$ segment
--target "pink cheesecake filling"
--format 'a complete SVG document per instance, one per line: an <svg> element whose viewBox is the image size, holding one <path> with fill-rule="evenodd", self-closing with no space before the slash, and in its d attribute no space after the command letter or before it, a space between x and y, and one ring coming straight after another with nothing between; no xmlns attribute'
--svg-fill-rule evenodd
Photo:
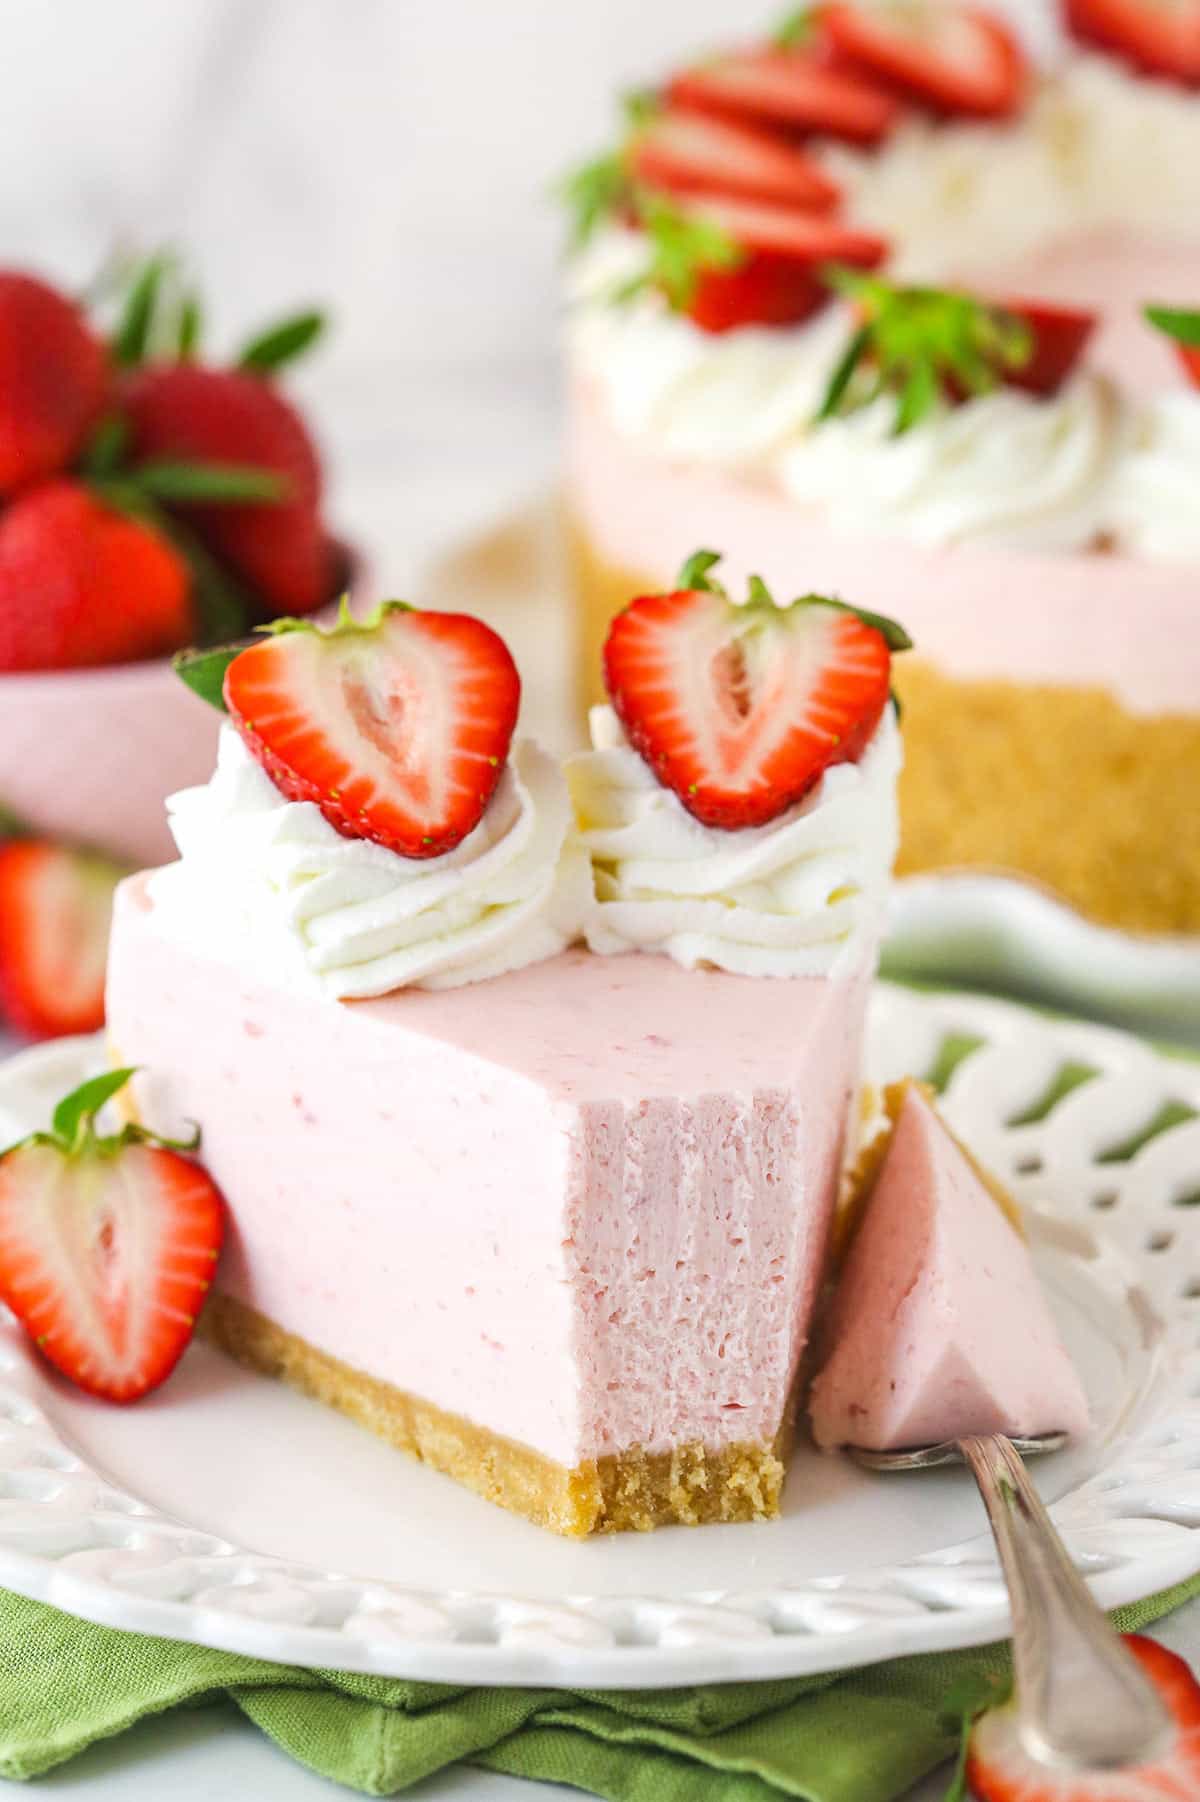
<svg viewBox="0 0 1200 1802"><path fill-rule="evenodd" d="M814 1382L809 1403L815 1439L824 1447L854 1445L880 1450L917 1447L976 1433L1027 1435L1056 1431L1079 1434L1088 1428L1088 1406L1082 1387L1059 1338L1024 1241L918 1087L909 1087L886 1157L839 1280L825 1332L826 1360Z"/></svg>
<svg viewBox="0 0 1200 1802"><path fill-rule="evenodd" d="M672 585L682 562L699 543L723 550L722 578L736 594L754 572L782 595L808 589L852 597L861 604L903 620L920 654L957 678L1104 687L1134 714L1193 713L1200 690L1200 633L1196 629L1195 569L1107 554L1036 554L972 545L932 547L897 538L835 532L817 515L760 482L689 463L673 462L616 434L586 383L575 381L567 445L570 510L594 550L613 566L656 584Z"/></svg>
<svg viewBox="0 0 1200 1802"><path fill-rule="evenodd" d="M849 1103L857 1080L868 973L773 982L680 968L664 958L570 953L473 987L342 1004L280 987L167 935L156 916L150 880L140 876L119 891L110 968L109 1027L116 1056L145 1067L137 1082L139 1109L160 1129L200 1121L205 1162L229 1201L233 1229L217 1287L340 1361L570 1465L625 1448L772 1441L783 1421L821 1276Z"/></svg>

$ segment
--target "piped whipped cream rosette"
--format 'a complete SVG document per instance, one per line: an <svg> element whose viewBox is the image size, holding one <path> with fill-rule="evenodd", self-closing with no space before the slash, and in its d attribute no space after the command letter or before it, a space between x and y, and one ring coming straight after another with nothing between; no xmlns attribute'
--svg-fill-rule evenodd
<svg viewBox="0 0 1200 1802"><path fill-rule="evenodd" d="M221 938L224 953L341 1000L373 997L409 986L450 987L486 979L552 956L576 938L588 886L586 860L573 839L570 801L560 767L529 741L512 744L521 687L504 642L480 621L387 603L361 624L344 612L331 631L281 621L258 643L186 660L182 672L196 689L228 710L215 774L206 786L174 796L169 810L182 861L156 877L154 898L165 922L202 941Z"/></svg>
<svg viewBox="0 0 1200 1802"><path fill-rule="evenodd" d="M429 861L408 860L377 844L341 837L312 803L286 801L259 767L231 726L223 728L217 769L209 785L174 796L168 806L183 865L166 875L174 891L185 885L197 923L223 920L234 944L271 943L270 957L286 956L334 999L378 996L406 986L448 987L486 979L554 955L575 938L586 891L586 864L578 847L569 843L571 812L566 786L555 762L532 741L518 742L480 823L456 849Z"/></svg>
<svg viewBox="0 0 1200 1802"><path fill-rule="evenodd" d="M574 757L566 767L581 840L594 865L594 896L584 924L589 947L602 954L631 950L663 952L687 967L709 965L750 976L824 975L872 941L880 928L898 838L895 793L901 760L900 736L892 709L886 711L861 762L832 766L803 800L766 826L731 832L709 828L694 819L632 749L613 710L601 707L591 711L592 750Z"/></svg>
<svg viewBox="0 0 1200 1802"><path fill-rule="evenodd" d="M719 558L703 551L688 559L675 592L636 599L615 621L604 650L605 678L614 705L592 710L592 749L569 760L567 770L580 840L591 860L594 885L583 928L591 949L606 954L632 950L664 953L686 967L708 966L765 978L826 975L844 962L869 962L878 940L897 836L896 785L902 753L889 694L891 655L909 642L895 623L813 594L781 606L756 577L744 602L736 605L710 572Z"/></svg>

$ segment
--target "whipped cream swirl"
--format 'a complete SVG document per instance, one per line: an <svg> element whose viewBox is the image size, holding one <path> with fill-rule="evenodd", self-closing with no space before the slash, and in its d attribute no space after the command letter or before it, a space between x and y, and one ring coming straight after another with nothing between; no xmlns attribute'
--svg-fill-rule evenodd
<svg viewBox="0 0 1200 1802"><path fill-rule="evenodd" d="M781 455L779 473L784 488L799 504L820 507L835 529L896 535L931 546L985 539L1031 550L1078 550L1091 546L1101 529L1112 471L1124 435L1123 415L1111 386L1098 375L1082 374L1045 399L1004 387L933 416L899 437L894 434L895 401L885 396L858 412L829 421Z"/></svg>
<svg viewBox="0 0 1200 1802"><path fill-rule="evenodd" d="M847 211L859 224L885 232L896 246L892 272L908 280L952 280L973 266L992 267L1027 256L1063 234L1129 228L1200 239L1195 172L1200 163L1200 109L1193 94L1168 82L1140 76L1112 57L1086 53L1067 55L1059 69L1040 80L1022 117L1012 124L944 123L912 117L890 138L883 154L868 154L830 143L821 158L845 192Z"/></svg>
<svg viewBox="0 0 1200 1802"><path fill-rule="evenodd" d="M437 858L413 861L368 841L340 836L313 804L288 802L256 763L230 723L222 728L217 768L208 785L177 794L167 803L182 861L155 877L154 899L168 929L173 921L198 943L217 944L230 959L269 969L284 981L340 999L376 997L407 986L452 987L496 976L556 954L577 937L589 887L586 860L573 838L569 795L557 764L531 742L517 743L481 822L455 850Z"/></svg>
<svg viewBox="0 0 1200 1802"><path fill-rule="evenodd" d="M852 327L846 309L833 304L807 323L790 329L746 327L721 335L706 333L652 292L618 304L610 298L619 285L645 265L645 241L626 229L602 231L572 266L569 282L568 349L574 368L600 395L606 415L618 433L661 454L724 467L764 467L780 444L807 428L820 406L828 381Z"/></svg>
<svg viewBox="0 0 1200 1802"><path fill-rule="evenodd" d="M1200 562L1200 392L1182 387L1163 394L1141 415L1134 440L1117 473L1112 513L1120 549L1151 559Z"/></svg>
<svg viewBox="0 0 1200 1802"><path fill-rule="evenodd" d="M889 707L861 761L833 766L804 800L767 825L735 831L712 829L693 818L628 743L612 709L600 706L591 712L592 750L569 759L566 769L581 840L593 862L594 897L585 919L586 942L598 953L663 952L687 968L705 965L748 976L785 977L829 974L836 966L874 958L898 836L896 785L902 755L894 711Z"/></svg>

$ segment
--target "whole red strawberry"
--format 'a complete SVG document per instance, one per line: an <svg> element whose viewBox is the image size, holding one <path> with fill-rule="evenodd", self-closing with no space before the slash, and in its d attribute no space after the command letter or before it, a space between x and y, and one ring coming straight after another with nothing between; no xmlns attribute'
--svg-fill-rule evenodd
<svg viewBox="0 0 1200 1802"><path fill-rule="evenodd" d="M132 1125L105 1137L96 1132L95 1116L134 1072L122 1069L86 1082L56 1107L51 1131L35 1134L0 1155L0 1294L44 1357L80 1388L114 1402L134 1401L164 1381L188 1345L217 1263L226 1224L222 1199L210 1177L190 1155L195 1142L180 1146Z"/></svg>
<svg viewBox="0 0 1200 1802"><path fill-rule="evenodd" d="M709 573L719 557L699 551L685 564L676 592L637 598L614 620L604 650L604 676L611 700L633 747L691 815L709 827L731 830L765 825L801 800L832 765L861 758L889 701L891 652L909 647L907 635L894 622L814 594L779 607L759 579L752 577L748 602L736 606Z"/></svg>
<svg viewBox="0 0 1200 1802"><path fill-rule="evenodd" d="M174 508L255 594L264 617L282 613L306 615L332 598L338 578L336 551L320 519L321 471L317 452L302 418L268 378L251 369L219 369L181 362L149 365L132 373L123 396L134 468L160 460L247 467L282 479L284 496L272 502L231 504L176 502Z"/></svg>
<svg viewBox="0 0 1200 1802"><path fill-rule="evenodd" d="M54 670L132 662L173 652L189 642L193 624L190 577L186 565L166 538L152 526L116 510L80 484L65 478L23 493L0 517L0 672Z"/></svg>
<svg viewBox="0 0 1200 1802"><path fill-rule="evenodd" d="M0 277L0 493L10 493L62 470L78 451L102 408L108 379L106 350L72 301L34 277L19 272L1 272Z"/></svg>

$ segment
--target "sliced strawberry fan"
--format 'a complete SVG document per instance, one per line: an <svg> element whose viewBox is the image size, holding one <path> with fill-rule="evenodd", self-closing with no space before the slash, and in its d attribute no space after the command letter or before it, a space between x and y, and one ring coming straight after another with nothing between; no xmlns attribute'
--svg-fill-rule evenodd
<svg viewBox="0 0 1200 1802"><path fill-rule="evenodd" d="M833 764L858 761L870 742L889 699L892 651L908 648L909 638L896 623L814 594L780 607L757 577L744 604L736 606L710 573L720 558L713 552L697 552L684 567L676 592L638 598L615 619L604 649L605 684L631 744L692 816L707 826L727 830L765 825L804 798Z"/></svg>
<svg viewBox="0 0 1200 1802"><path fill-rule="evenodd" d="M199 1135L185 1142L167 1141L133 1124L106 1136L97 1130L97 1116L134 1074L120 1069L86 1083L58 1104L50 1132L38 1132L0 1155L0 1295L44 1357L78 1387L116 1403L135 1401L165 1380L188 1345L213 1277L224 1234L224 1206L215 1185L193 1157Z"/></svg>
<svg viewBox="0 0 1200 1802"><path fill-rule="evenodd" d="M631 181L677 195L722 195L821 212L834 208L840 199L840 189L811 156L771 133L672 107L656 114L634 138L628 154Z"/></svg>
<svg viewBox="0 0 1200 1802"><path fill-rule="evenodd" d="M1065 13L1070 30L1081 40L1116 55L1147 74L1169 78L1191 87L1200 86L1200 0L1066 0Z"/></svg>
<svg viewBox="0 0 1200 1802"><path fill-rule="evenodd" d="M773 128L789 134L826 136L862 145L874 145L886 137L899 118L900 109L894 97L870 79L832 66L824 55L770 45L730 51L712 57L674 76L666 86L667 99L678 108Z"/></svg>
<svg viewBox="0 0 1200 1802"><path fill-rule="evenodd" d="M1016 114L1025 99L1028 80L1027 63L1015 34L997 14L982 6L947 4L945 0L904 0L899 4L825 4L818 7L815 18L839 61L914 103L950 114L1002 120Z"/></svg>

